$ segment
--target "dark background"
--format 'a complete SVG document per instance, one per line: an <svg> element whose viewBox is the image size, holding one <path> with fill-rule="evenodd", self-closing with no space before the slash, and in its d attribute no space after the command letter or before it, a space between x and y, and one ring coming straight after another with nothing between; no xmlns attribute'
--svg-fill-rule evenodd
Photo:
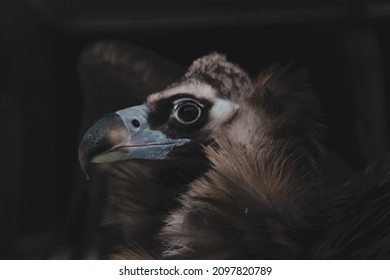
<svg viewBox="0 0 390 280"><path fill-rule="evenodd" d="M83 108L81 91L76 68L78 57L84 48L99 39L119 39L150 49L186 67L196 58L212 51L224 52L231 61L237 62L253 76L272 62L293 62L296 67L307 67L314 92L322 101L328 127L327 145L356 170L360 170L368 163L389 151L389 130L390 52L390 2L361 0L276 0L270 1L250 0L230 1L216 0L192 1L70 0L1 0L0 5L0 243L0 258L24 259L95 258L100 256L94 245L100 242L92 233L98 222L90 222L85 195L73 181L81 173L77 158L77 148L80 137L81 116ZM92 245L85 246L85 239Z"/></svg>

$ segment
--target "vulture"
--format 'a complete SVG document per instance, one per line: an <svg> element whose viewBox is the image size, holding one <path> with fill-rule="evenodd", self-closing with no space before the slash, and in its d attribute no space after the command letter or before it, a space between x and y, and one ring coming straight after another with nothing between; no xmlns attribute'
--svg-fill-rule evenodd
<svg viewBox="0 0 390 280"><path fill-rule="evenodd" d="M386 157L370 166L360 174L349 174L324 146L325 127L320 103L310 90L305 70L298 70L289 65L274 64L253 79L238 65L229 61L222 54L212 53L195 60L183 76L163 89L151 93L141 105L122 108L101 118L84 133L79 146L80 165L88 177L95 165L101 166L101 172L105 172L104 183L109 189L112 215L111 219L120 226L123 241L111 258L119 259L371 259L390 258L390 156ZM341 172L344 176L331 176Z"/></svg>

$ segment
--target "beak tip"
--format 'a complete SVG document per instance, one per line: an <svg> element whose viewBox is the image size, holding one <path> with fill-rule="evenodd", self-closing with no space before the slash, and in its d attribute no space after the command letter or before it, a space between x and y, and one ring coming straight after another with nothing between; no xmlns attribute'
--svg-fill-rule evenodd
<svg viewBox="0 0 390 280"><path fill-rule="evenodd" d="M79 146L79 163L84 174L87 180L90 180L90 178L88 170L88 165L89 161L86 156L82 149Z"/></svg>
<svg viewBox="0 0 390 280"><path fill-rule="evenodd" d="M86 180L90 180L91 179L89 175L90 175L88 171L88 168L86 164L81 163L81 165L80 163L83 172L85 176Z"/></svg>

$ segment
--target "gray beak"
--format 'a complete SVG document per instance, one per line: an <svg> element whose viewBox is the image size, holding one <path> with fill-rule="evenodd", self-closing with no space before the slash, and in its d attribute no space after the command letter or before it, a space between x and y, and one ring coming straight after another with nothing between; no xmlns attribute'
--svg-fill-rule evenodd
<svg viewBox="0 0 390 280"><path fill-rule="evenodd" d="M88 178L88 164L91 162L97 163L112 162L130 159L148 159L152 160L165 159L173 148L183 145L189 141L188 139L170 139L165 134L158 130L151 130L147 121L147 115L148 111L146 105L140 105L115 112L107 115L86 131L79 146L79 160L82 168Z"/></svg>

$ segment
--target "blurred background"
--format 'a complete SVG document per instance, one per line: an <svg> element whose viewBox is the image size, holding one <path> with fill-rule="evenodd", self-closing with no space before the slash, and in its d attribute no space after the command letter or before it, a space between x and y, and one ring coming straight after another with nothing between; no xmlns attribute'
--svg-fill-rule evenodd
<svg viewBox="0 0 390 280"><path fill-rule="evenodd" d="M389 151L390 59L390 1L378 0L250 0L231 1L223 0L182 1L79 0L0 0L0 259L84 259L101 257L98 219L91 209L87 191L74 179L82 176L77 157L84 103L77 71L78 56L87 46L101 39L122 40L150 50L186 67L196 58L213 51L224 53L254 76L273 62L293 62L296 67L307 67L314 92L322 102L328 128L327 145L355 170L360 170L367 164Z"/></svg>

